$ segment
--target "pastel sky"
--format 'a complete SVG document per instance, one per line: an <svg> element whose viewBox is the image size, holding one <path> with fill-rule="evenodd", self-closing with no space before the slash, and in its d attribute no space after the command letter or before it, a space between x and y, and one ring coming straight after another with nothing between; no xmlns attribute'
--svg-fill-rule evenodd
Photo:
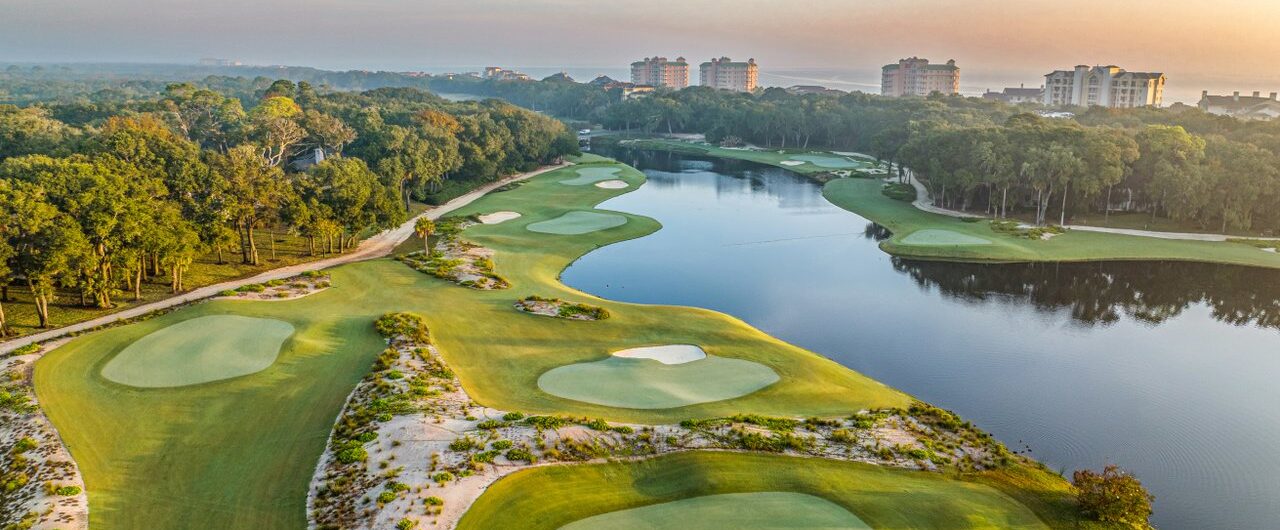
<svg viewBox="0 0 1280 530"><path fill-rule="evenodd" d="M648 0L644 2L597 0L0 0L0 61L192 62L201 57L228 57L252 63L402 70L493 64L522 66L616 68L645 55L683 55L698 62L714 56L755 57L765 71L813 69L860 71L872 76L880 65L915 54L941 62L955 57L969 83L1023 80L1029 85L1041 83L1044 72L1077 64L1115 64L1136 71L1162 70L1184 90L1233 86L1240 90L1280 90L1280 1L1274 0L1056 0Z"/></svg>

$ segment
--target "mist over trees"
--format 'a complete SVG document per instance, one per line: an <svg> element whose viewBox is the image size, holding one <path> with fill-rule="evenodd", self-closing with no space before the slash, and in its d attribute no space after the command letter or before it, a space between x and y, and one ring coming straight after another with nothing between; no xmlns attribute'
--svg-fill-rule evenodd
<svg viewBox="0 0 1280 530"><path fill-rule="evenodd" d="M24 107L0 104L0 286L0 334L7 330L3 309L11 285L25 286L33 300L41 328L49 324L49 306L58 292L77 292L81 306L112 308L121 297L139 299L143 282L164 278L174 293L184 290L186 274L199 256L254 265L275 257L275 238L261 236L286 233L306 239L310 255L349 250L363 237L405 221L411 200L432 201L444 186L466 187L538 166L578 150L576 141L560 122L501 101L452 103L415 88L386 88L360 93L320 92L310 84L279 80L261 86L249 100L190 83L168 84L157 96L113 104L77 103Z"/></svg>

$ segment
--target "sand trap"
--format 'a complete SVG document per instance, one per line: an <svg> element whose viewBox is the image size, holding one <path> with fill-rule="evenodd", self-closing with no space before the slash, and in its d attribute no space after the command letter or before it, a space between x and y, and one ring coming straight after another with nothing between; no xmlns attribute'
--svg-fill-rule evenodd
<svg viewBox="0 0 1280 530"><path fill-rule="evenodd" d="M529 231L541 233L564 235L577 235L611 228L623 225L627 222L627 218L617 214L588 211L572 211L555 218L530 224L526 227Z"/></svg>
<svg viewBox="0 0 1280 530"><path fill-rule="evenodd" d="M669 365L682 364L706 358L706 354L700 347L692 345L665 345L663 346L641 347L622 350L613 353L612 355L625 358L654 360Z"/></svg>
<svg viewBox="0 0 1280 530"><path fill-rule="evenodd" d="M926 229L911 233L900 241L904 244L926 246L971 245L988 245L993 243L986 239L948 230L938 229Z"/></svg>
<svg viewBox="0 0 1280 530"><path fill-rule="evenodd" d="M786 160L779 162L781 165L788 166L797 166L802 165L806 163L805 161L793 160Z"/></svg>
<svg viewBox="0 0 1280 530"><path fill-rule="evenodd" d="M617 179L617 174L622 169L618 167L590 167L586 168L581 168L576 170L578 177L559 181L560 184L571 185L576 185L574 186L593 184L601 181Z"/></svg>
<svg viewBox="0 0 1280 530"><path fill-rule="evenodd" d="M521 217L520 213L512 211L500 211L478 216L479 221L484 224L496 224Z"/></svg>
<svg viewBox="0 0 1280 530"><path fill-rule="evenodd" d="M596 187L608 189L623 189L629 186L625 181L619 180L609 180L595 183Z"/></svg>
<svg viewBox="0 0 1280 530"><path fill-rule="evenodd" d="M105 365L101 374L111 381L136 387L155 388L191 385L227 379L259 372L274 363L284 342L294 333L294 327L286 321L233 315L213 315L186 320L155 331L130 344Z"/></svg>
<svg viewBox="0 0 1280 530"><path fill-rule="evenodd" d="M824 168L845 169L857 169L865 166L865 163L851 161L843 158L831 156L819 155L796 155L790 157L792 161L808 162Z"/></svg>
<svg viewBox="0 0 1280 530"><path fill-rule="evenodd" d="M569 399L607 406L637 409L665 409L729 399L749 394L776 382L780 378L773 370L761 364L745 360L711 356L678 364L669 364L650 358L627 358L614 355L604 360L563 366L548 371L538 378L538 386L547 393Z"/></svg>
<svg viewBox="0 0 1280 530"><path fill-rule="evenodd" d="M714 530L733 530L745 528L832 529L867 529L872 528L845 508L823 498L806 494L786 492L753 492L702 496L607 513L580 520L561 527L560 530L595 530L600 529L623 530L676 530L690 528L690 523L696 521L696 528Z"/></svg>
<svg viewBox="0 0 1280 530"><path fill-rule="evenodd" d="M1263 250L1264 252L1277 253L1277 249L1275 248L1264 248L1260 250Z"/></svg>

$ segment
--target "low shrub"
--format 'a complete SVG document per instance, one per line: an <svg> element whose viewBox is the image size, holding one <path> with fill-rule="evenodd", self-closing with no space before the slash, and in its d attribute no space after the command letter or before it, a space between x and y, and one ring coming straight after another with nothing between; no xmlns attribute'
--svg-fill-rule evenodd
<svg viewBox="0 0 1280 530"><path fill-rule="evenodd" d="M266 287L260 284L249 284L238 287L235 291L244 292L249 292L260 293L265 291Z"/></svg>
<svg viewBox="0 0 1280 530"><path fill-rule="evenodd" d="M229 290L223 290L219 292L219 296L226 297L233 297L239 294L236 290L232 290L228 289Z"/></svg>
<svg viewBox="0 0 1280 530"><path fill-rule="evenodd" d="M503 420L508 421L516 421L520 420L524 418L523 414L519 412L509 412L503 415Z"/></svg>
<svg viewBox="0 0 1280 530"><path fill-rule="evenodd" d="M881 190L883 194L891 199L908 202L914 202L917 198L917 192L914 186L910 184L894 182L892 183L886 183Z"/></svg>
<svg viewBox="0 0 1280 530"><path fill-rule="evenodd" d="M509 440L503 439L492 442L491 447L496 450L500 450L500 451L509 449L513 446L513 442Z"/></svg>
<svg viewBox="0 0 1280 530"><path fill-rule="evenodd" d="M82 490L79 486L70 485L72 486L65 486L59 487L55 490L55 494L59 496L72 496L80 494Z"/></svg>
<svg viewBox="0 0 1280 530"><path fill-rule="evenodd" d="M455 476L451 472L446 471L442 472L436 473L431 476L432 480L439 484L443 484L451 481L455 479Z"/></svg>
<svg viewBox="0 0 1280 530"><path fill-rule="evenodd" d="M430 506L442 506L445 502L439 497L434 496L430 496L424 499L424 504Z"/></svg>
<svg viewBox="0 0 1280 530"><path fill-rule="evenodd" d="M477 424L477 428L484 430L492 430L500 428L506 426L505 422L498 420L494 420L490 419L481 422Z"/></svg>
<svg viewBox="0 0 1280 530"><path fill-rule="evenodd" d="M418 526L418 522L414 520L406 519L402 519L394 526L398 530L410 530Z"/></svg>
<svg viewBox="0 0 1280 530"><path fill-rule="evenodd" d="M522 461L530 463L536 462L536 458L529 450L522 448L514 448L507 451L505 455L508 460L515 461Z"/></svg>
<svg viewBox="0 0 1280 530"><path fill-rule="evenodd" d="M392 491L382 491L378 496L376 500L379 504L384 504L392 502L396 500L397 496L396 492Z"/></svg>

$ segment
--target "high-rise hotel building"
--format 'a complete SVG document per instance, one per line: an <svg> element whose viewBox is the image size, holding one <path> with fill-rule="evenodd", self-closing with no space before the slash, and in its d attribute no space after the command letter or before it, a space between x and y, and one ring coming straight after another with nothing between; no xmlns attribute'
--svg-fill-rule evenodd
<svg viewBox="0 0 1280 530"><path fill-rule="evenodd" d="M924 97L936 92L946 95L954 95L959 93L960 71L953 59L944 64L930 64L928 60L915 57L901 59L897 64L886 65L882 69L882 95L891 97L918 96Z"/></svg>
<svg viewBox="0 0 1280 530"><path fill-rule="evenodd" d="M758 67L753 58L745 62L735 62L727 57L718 58L700 64L700 85L712 87L719 89L747 92L754 91L758 83Z"/></svg>
<svg viewBox="0 0 1280 530"><path fill-rule="evenodd" d="M687 87L689 83L689 72L688 65L684 57L679 57L674 61L669 61L666 57L647 57L631 64L631 82L636 85L643 85L681 89Z"/></svg>

